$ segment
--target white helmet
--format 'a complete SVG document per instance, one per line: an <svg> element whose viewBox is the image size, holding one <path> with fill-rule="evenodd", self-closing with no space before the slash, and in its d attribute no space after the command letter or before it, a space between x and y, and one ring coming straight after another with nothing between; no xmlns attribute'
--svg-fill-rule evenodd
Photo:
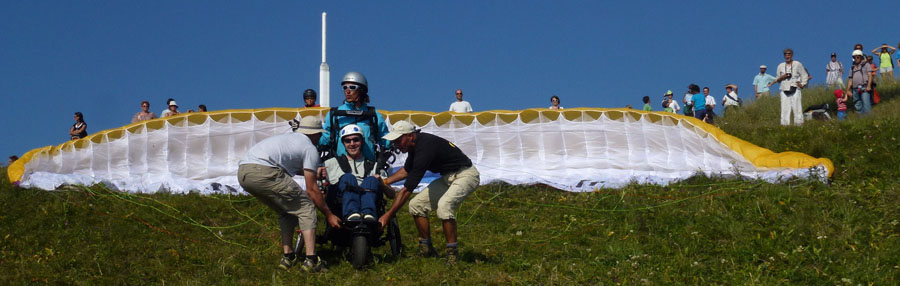
<svg viewBox="0 0 900 286"><path fill-rule="evenodd" d="M360 127L354 124L348 124L341 129L339 134L339 138L342 138L349 135L358 134L362 136L363 136L362 129L361 131Z"/></svg>
<svg viewBox="0 0 900 286"><path fill-rule="evenodd" d="M358 72L352 71L344 75L344 76L341 83L351 82L359 84L367 88L368 88L367 80L366 79L364 75Z"/></svg>

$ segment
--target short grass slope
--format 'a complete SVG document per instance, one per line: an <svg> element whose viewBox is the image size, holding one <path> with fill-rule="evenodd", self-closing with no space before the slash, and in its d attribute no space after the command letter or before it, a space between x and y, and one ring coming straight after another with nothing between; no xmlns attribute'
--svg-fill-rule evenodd
<svg viewBox="0 0 900 286"><path fill-rule="evenodd" d="M828 185L815 180L795 180L780 184L698 177L668 186L630 185L621 189L602 189L589 193L568 193L540 186L487 185L479 187L460 208L459 216L462 263L450 268L439 258L417 258L411 217L402 211L399 218L407 254L397 260L389 255L388 247L375 248L375 260L369 269L357 271L344 260L342 250L324 245L319 252L329 262L328 273L306 274L297 269L278 271L279 249L274 214L250 196L208 196L159 194L139 195L110 191L102 186L71 186L54 192L15 188L3 177L0 182L0 279L11 284L152 284L229 285L233 284L376 285L668 285L673 284L754 285L895 285L900 283L900 181L900 152L896 152L900 135L900 87L884 83L880 92L883 100L868 117L851 116L849 121L811 121L798 128L779 126L777 98L759 99L717 122L726 132L776 152L797 151L833 160L837 170ZM833 96L823 86L804 90L804 105L833 101ZM443 251L441 230L432 222L438 252Z"/></svg>

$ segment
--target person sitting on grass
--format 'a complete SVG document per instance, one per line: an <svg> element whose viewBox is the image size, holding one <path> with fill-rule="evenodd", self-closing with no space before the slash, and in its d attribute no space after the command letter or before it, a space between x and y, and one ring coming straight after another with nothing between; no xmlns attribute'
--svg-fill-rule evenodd
<svg viewBox="0 0 900 286"><path fill-rule="evenodd" d="M376 221L376 207L375 203L378 195L383 191L391 198L394 190L382 184L382 178L388 177L384 169L378 173L374 168L375 162L367 159L362 155L363 133L359 126L351 123L340 130L340 140L348 154L331 158L325 161L324 173L320 172L320 179L327 179L329 183L336 186L342 194L342 206L343 218L349 221Z"/></svg>
<svg viewBox="0 0 900 286"><path fill-rule="evenodd" d="M324 263L315 253L315 235L317 222L316 207L323 212L328 224L336 228L340 228L340 219L330 211L316 182L316 169L319 164L319 153L313 142L318 141L323 130L321 120L311 116L301 119L296 133L287 133L266 138L250 148L239 164L237 176L241 187L277 213L283 249L283 255L279 267L285 270L301 262L301 257L295 254L292 248L294 229L299 226L305 249L305 255L301 267L308 272L324 271ZM305 193L291 177L302 173L306 186Z"/></svg>

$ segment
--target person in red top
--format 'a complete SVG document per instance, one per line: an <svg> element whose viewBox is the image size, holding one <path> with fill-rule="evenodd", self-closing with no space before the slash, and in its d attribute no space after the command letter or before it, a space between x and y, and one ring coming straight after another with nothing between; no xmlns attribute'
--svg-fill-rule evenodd
<svg viewBox="0 0 900 286"><path fill-rule="evenodd" d="M847 107L846 103L848 99L846 94L844 94L842 89L837 89L833 92L836 98L837 110L837 119L840 121L846 119L846 115Z"/></svg>

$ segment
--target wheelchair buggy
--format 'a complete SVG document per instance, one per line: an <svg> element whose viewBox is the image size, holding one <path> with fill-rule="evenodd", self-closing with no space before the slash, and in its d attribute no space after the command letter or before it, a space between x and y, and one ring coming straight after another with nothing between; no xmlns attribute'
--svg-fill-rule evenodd
<svg viewBox="0 0 900 286"><path fill-rule="evenodd" d="M342 216L341 228L335 228L326 223L324 233L318 234L316 238L316 244L325 244L329 243L333 246L349 250L346 258L354 268L361 269L370 263L373 256L370 248L389 245L392 256L400 257L403 247L399 227L396 217L390 219L387 226L382 229L378 220L348 220ZM339 139L335 135L339 129L337 118L341 116L357 117L355 121L369 120L371 128L370 134L375 138L375 110L371 106L367 111L350 111L331 109L331 146L321 146L319 151L323 162L327 159L334 157ZM320 189L324 191L326 204L336 214L343 214L342 203L343 193L336 184L329 184L326 180ZM396 151L386 148L377 143L375 147L376 159L373 166L376 173L381 170L388 170L395 157ZM379 189L376 194L375 206L376 218L384 214L387 203L386 195ZM363 191L358 188L348 188L343 192L358 191ZM296 249L301 249L302 239L298 239Z"/></svg>

